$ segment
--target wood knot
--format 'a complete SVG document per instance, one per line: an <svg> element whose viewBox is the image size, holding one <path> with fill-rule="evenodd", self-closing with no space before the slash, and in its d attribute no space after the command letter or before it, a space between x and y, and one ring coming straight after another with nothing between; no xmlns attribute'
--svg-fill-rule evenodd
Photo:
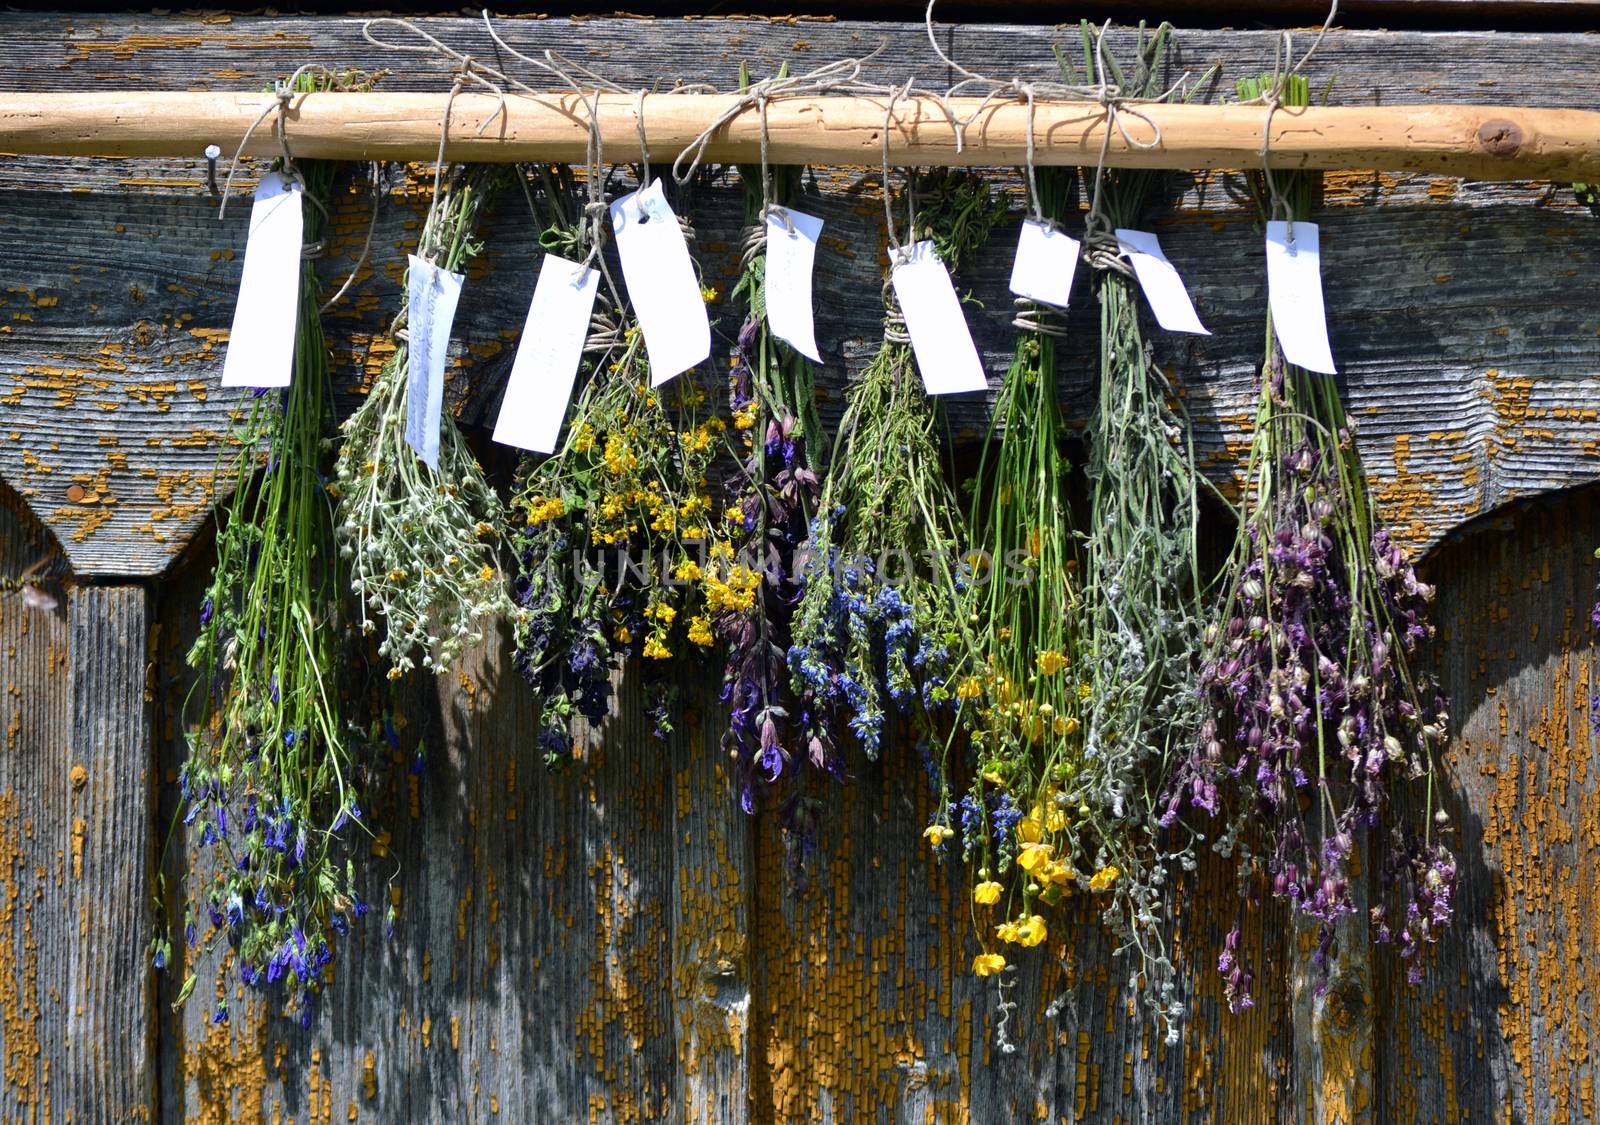
<svg viewBox="0 0 1600 1125"><path fill-rule="evenodd" d="M84 501L87 495L87 490L77 484L72 484L66 491L67 498L70 502L77 503Z"/></svg>
<svg viewBox="0 0 1600 1125"><path fill-rule="evenodd" d="M1490 119L1480 126L1477 133L1478 141L1485 151L1491 155L1503 157L1512 157L1518 154L1524 142L1523 130L1515 122L1503 119Z"/></svg>

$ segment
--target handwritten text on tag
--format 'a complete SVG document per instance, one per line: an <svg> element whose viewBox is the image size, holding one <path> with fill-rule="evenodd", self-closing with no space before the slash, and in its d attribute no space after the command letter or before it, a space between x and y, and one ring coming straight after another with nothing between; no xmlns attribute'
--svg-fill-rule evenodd
<svg viewBox="0 0 1600 1125"><path fill-rule="evenodd" d="M598 270L548 253L543 260L524 328L512 366L493 437L496 442L543 453L554 452L588 332L599 279Z"/></svg>
<svg viewBox="0 0 1600 1125"><path fill-rule="evenodd" d="M813 317L812 281L817 243L823 224L822 219L787 208L769 212L766 222L765 298L768 322L773 333L812 360L822 362L815 340Z"/></svg>
<svg viewBox="0 0 1600 1125"><path fill-rule="evenodd" d="M1079 242L1054 227L1030 219L1022 224L1009 287L1013 294L1062 309L1068 306L1080 249Z"/></svg>
<svg viewBox="0 0 1600 1125"><path fill-rule="evenodd" d="M891 282L909 333L915 358L927 393L935 395L983 390L987 388L987 379L946 266L936 255L932 241L921 241L912 246L908 254L895 260L891 270Z"/></svg>
<svg viewBox="0 0 1600 1125"><path fill-rule="evenodd" d="M1307 370L1330 375L1336 373L1328 337L1320 271L1320 246L1318 225L1308 222L1290 224L1280 220L1267 223L1266 252L1270 309L1274 331L1287 362Z"/></svg>
<svg viewBox="0 0 1600 1125"><path fill-rule="evenodd" d="M1161 326L1168 331L1207 335L1211 334L1201 324L1185 286L1176 269L1162 252L1157 236L1148 232L1119 228L1114 232L1132 267L1154 315Z"/></svg>
<svg viewBox="0 0 1600 1125"><path fill-rule="evenodd" d="M301 268L301 243L303 232L301 185L277 173L262 175L252 206L240 288L222 374L223 387L288 387L292 377Z"/></svg>
<svg viewBox="0 0 1600 1125"><path fill-rule="evenodd" d="M445 366L451 329L464 278L434 265L415 255L408 255L408 316L409 358L406 440L430 468L437 470Z"/></svg>
<svg viewBox="0 0 1600 1125"><path fill-rule="evenodd" d="M610 205L610 217L631 304L644 337L653 386L658 386L709 358L711 342L709 320L683 233L657 179L644 189L618 199Z"/></svg>

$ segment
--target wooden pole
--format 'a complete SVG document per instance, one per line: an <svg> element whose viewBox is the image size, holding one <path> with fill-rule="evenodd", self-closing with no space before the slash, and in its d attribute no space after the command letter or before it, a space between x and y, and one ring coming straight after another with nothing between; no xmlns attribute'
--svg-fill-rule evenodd
<svg viewBox="0 0 1600 1125"><path fill-rule="evenodd" d="M1493 180L1600 180L1600 112L1539 108L1435 105L1279 109L1270 121L1273 166L1287 168L1406 171ZM211 142L230 156L254 120L268 110L245 150L251 157L276 155L274 98L270 94L186 92L120 93L0 93L0 151L16 154L195 158ZM307 158L431 160L437 151L446 95L413 93L314 93L294 96L283 113L290 151ZM1266 108L1232 105L1147 105L1124 108L1105 152L1109 166L1208 169L1259 167ZM452 104L448 158L465 161L582 160L588 129L581 102L575 94L508 97L503 108L493 95L463 92ZM944 111L936 99L916 98L895 104L888 157L894 165L1018 165L1024 160L1027 109L1015 101L981 106L977 98L950 99L958 116L975 115L960 153ZM779 98L768 105L770 157L776 163L878 165L887 100L876 95ZM1106 113L1097 103L1039 103L1035 123L1038 163L1092 165L1099 159ZM703 129L738 100L736 96L654 94L642 99L651 160L662 166L690 145ZM598 105L604 159L619 163L639 159L635 96L602 94ZM760 152L756 112L747 110L722 130L705 151L707 161L754 161Z"/></svg>

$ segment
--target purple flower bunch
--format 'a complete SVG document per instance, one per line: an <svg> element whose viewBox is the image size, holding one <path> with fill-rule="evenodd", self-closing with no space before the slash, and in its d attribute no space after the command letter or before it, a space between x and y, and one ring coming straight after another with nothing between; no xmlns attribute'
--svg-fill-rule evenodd
<svg viewBox="0 0 1600 1125"><path fill-rule="evenodd" d="M794 400L808 393L812 380L805 360L772 340L760 315L750 315L742 326L730 375L730 405L735 417L752 417L750 444L730 485L730 542L736 557L761 578L748 609L726 605L713 616L713 626L726 651L721 699L729 711L722 746L741 767L740 801L746 812L755 812L759 793L808 764L827 770L836 766L830 747L812 735L810 718L815 701L810 691L791 692L789 654L794 614L800 598L802 577L796 569L819 496L821 481L811 465L806 437L821 427L803 425L798 414L804 408ZM803 756L794 753L795 731L805 732ZM753 432L765 423L758 443Z"/></svg>
<svg viewBox="0 0 1600 1125"><path fill-rule="evenodd" d="M1317 964L1325 978L1339 920L1357 911L1350 864L1359 845L1377 855L1370 919L1375 940L1397 944L1413 981L1421 974L1421 951L1451 919L1455 862L1434 831L1448 823L1443 811L1433 812L1420 831L1394 821L1399 788L1418 781L1432 804L1432 749L1443 741L1449 718L1436 684L1415 665L1433 630L1426 611L1434 590L1418 579L1400 547L1373 520L1351 431L1331 380L1285 366L1275 349L1269 356L1252 465L1254 477L1219 619L1209 625L1201 682L1209 707L1190 754L1172 779L1162 823L1170 827L1185 806L1229 819L1228 839L1240 847L1258 839L1263 853L1246 859L1268 892L1318 924ZM1249 1006L1251 978L1234 931L1218 962L1233 1010Z"/></svg>
<svg viewBox="0 0 1600 1125"><path fill-rule="evenodd" d="M540 717L536 744L551 769L572 760L571 721L576 714L596 725L607 716L612 700L613 641L607 627L609 611L600 567L593 558L573 549L570 520L556 519L530 528L517 539L520 562L513 584L513 598L517 609L513 665L540 696ZM571 566L576 573L569 576L562 569Z"/></svg>

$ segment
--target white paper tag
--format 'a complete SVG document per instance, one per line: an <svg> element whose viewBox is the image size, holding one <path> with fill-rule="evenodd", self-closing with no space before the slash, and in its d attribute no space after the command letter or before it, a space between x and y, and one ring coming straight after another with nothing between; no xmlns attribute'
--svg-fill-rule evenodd
<svg viewBox="0 0 1600 1125"><path fill-rule="evenodd" d="M415 255L408 255L408 296L409 378L408 383L406 440L430 468L437 470L445 366L451 329L464 277L433 265Z"/></svg>
<svg viewBox="0 0 1600 1125"><path fill-rule="evenodd" d="M708 316L682 230L663 193L659 178L645 188L610 204L610 217L629 297L645 341L652 385L657 387L709 358L711 342Z"/></svg>
<svg viewBox="0 0 1600 1125"><path fill-rule="evenodd" d="M1022 226L1010 280L1009 290L1015 295L1060 308L1068 306L1080 249L1079 241L1050 226L1033 220L1026 220Z"/></svg>
<svg viewBox="0 0 1600 1125"><path fill-rule="evenodd" d="M765 301L768 324L773 334L788 343L803 355L819 363L821 359L814 332L812 293L812 281L817 243L823 224L823 219L784 207L781 213L769 212L766 222Z"/></svg>
<svg viewBox="0 0 1600 1125"><path fill-rule="evenodd" d="M278 173L262 175L252 205L240 287L223 368L222 387L289 387L292 377L300 280L303 227L301 184Z"/></svg>
<svg viewBox="0 0 1600 1125"><path fill-rule="evenodd" d="M1148 232L1119 228L1114 232L1132 267L1154 315L1159 324L1168 331L1207 335L1211 334L1201 324L1181 277L1162 251L1157 236Z"/></svg>
<svg viewBox="0 0 1600 1125"><path fill-rule="evenodd" d="M1274 330L1286 361L1309 371L1332 375L1336 373L1328 337L1324 301L1321 283L1319 228L1314 222L1298 222L1291 225L1281 220L1267 223L1266 250L1269 302Z"/></svg>
<svg viewBox="0 0 1600 1125"><path fill-rule="evenodd" d="M555 450L589 328L599 277L598 270L548 253L543 260L521 338L515 356L493 436L496 442L547 454Z"/></svg>
<svg viewBox="0 0 1600 1125"><path fill-rule="evenodd" d="M927 393L934 395L986 390L988 382L946 266L940 261L930 240L914 244L907 255L897 259L891 250L891 282L909 333L915 358Z"/></svg>

